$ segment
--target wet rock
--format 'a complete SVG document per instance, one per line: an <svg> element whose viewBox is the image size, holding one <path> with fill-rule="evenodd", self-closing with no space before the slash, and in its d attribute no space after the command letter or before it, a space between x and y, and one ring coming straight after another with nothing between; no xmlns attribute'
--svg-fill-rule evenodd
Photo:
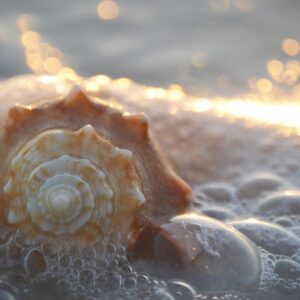
<svg viewBox="0 0 300 300"><path fill-rule="evenodd" d="M197 210L202 208L204 203L208 201L207 196L200 190L196 189L195 191L194 189L192 201L191 205L190 205L192 210Z"/></svg>
<svg viewBox="0 0 300 300"><path fill-rule="evenodd" d="M234 219L236 216L233 212L228 209L220 207L209 207L201 210L201 213L218 220L223 220Z"/></svg>
<svg viewBox="0 0 300 300"><path fill-rule="evenodd" d="M270 195L263 199L259 205L257 210L258 214L267 215L277 216L292 215L300 215L300 190L286 190L286 191L275 193Z"/></svg>
<svg viewBox="0 0 300 300"><path fill-rule="evenodd" d="M230 202L234 199L234 194L233 189L229 186L225 184L221 183L213 183L201 186L200 186L196 188L196 192L200 192L200 191L204 194L210 199L217 202Z"/></svg>
<svg viewBox="0 0 300 300"><path fill-rule="evenodd" d="M46 271L47 267L47 263L44 257L40 251L36 249L31 249L26 255L24 259L24 263L23 263L26 273L31 276L37 275Z"/></svg>
<svg viewBox="0 0 300 300"><path fill-rule="evenodd" d="M275 268L274 270L281 278L295 280L298 278L300 278L300 264L292 260L288 259L281 259L276 262Z"/></svg>
<svg viewBox="0 0 300 300"><path fill-rule="evenodd" d="M5 290L0 288L0 300L15 300L15 298L12 294Z"/></svg>
<svg viewBox="0 0 300 300"><path fill-rule="evenodd" d="M14 300L17 298L15 297L16 293L15 288L10 284L7 282L0 280L0 300Z"/></svg>
<svg viewBox="0 0 300 300"><path fill-rule="evenodd" d="M246 236L251 240L257 245L270 252L274 254L291 256L298 250L300 246L300 239L293 233L278 225L252 218L248 219L230 222L230 224Z"/></svg>
<svg viewBox="0 0 300 300"><path fill-rule="evenodd" d="M287 217L283 216L284 217L279 217L274 220L274 224L275 223L281 226L285 227L289 228L287 227L292 227L293 225L293 224L292 220Z"/></svg>
<svg viewBox="0 0 300 300"><path fill-rule="evenodd" d="M244 181L237 190L237 197L240 199L255 199L263 195L268 192L276 190L280 187L286 185L286 182L281 178L273 174L269 173L256 173L245 179Z"/></svg>
<svg viewBox="0 0 300 300"><path fill-rule="evenodd" d="M154 237L152 245L153 252L155 259L159 263L152 268L152 271L166 273L164 265L168 264L171 270L169 273L173 278L181 278L198 288L207 291L221 291L235 289L246 290L255 288L258 283L261 269L259 255L256 247L246 237L230 226L209 217L193 214L184 214L171 219L171 222L163 225L161 231Z"/></svg>
<svg viewBox="0 0 300 300"><path fill-rule="evenodd" d="M300 226L296 226L296 227L291 228L291 231L300 238Z"/></svg>

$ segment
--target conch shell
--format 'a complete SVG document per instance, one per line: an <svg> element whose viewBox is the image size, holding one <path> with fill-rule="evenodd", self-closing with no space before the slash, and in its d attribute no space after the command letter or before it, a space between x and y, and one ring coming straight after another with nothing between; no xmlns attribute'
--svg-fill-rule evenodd
<svg viewBox="0 0 300 300"><path fill-rule="evenodd" d="M45 97L37 90L35 95L32 89L25 89L23 93L16 96L13 90L0 93L1 104L0 125L0 152L1 220L8 226L19 228L33 236L42 235L76 239L86 242L93 242L107 238L111 240L118 239L127 244L133 244L147 222L158 224L165 222L172 216L183 211L189 203L191 191L189 186L175 174L157 149L152 137L147 116L143 114L129 114L98 98L88 96L80 86L75 86L66 94Z"/></svg>

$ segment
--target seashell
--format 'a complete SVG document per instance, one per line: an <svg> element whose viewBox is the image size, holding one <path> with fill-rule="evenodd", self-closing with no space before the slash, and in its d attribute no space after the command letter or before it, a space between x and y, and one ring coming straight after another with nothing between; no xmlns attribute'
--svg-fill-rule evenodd
<svg viewBox="0 0 300 300"><path fill-rule="evenodd" d="M135 241L143 227L150 223L161 224L174 215L183 211L190 201L191 188L176 175L158 150L149 127L148 117L143 113L131 114L114 107L109 103L97 98L88 96L79 86L74 86L67 95L53 97L45 98L43 92L39 91L34 94L30 88L17 97L11 91L4 90L0 98L7 99L12 95L12 99L19 103L14 105L7 100L2 103L1 113L0 150L0 163L2 170L0 177L2 207L1 220L9 226L19 228L33 237L40 235L73 238L86 242L109 239L131 244Z"/></svg>

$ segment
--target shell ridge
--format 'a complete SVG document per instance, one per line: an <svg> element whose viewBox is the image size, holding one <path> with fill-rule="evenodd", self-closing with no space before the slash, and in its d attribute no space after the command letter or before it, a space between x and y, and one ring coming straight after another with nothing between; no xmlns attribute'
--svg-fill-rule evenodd
<svg viewBox="0 0 300 300"><path fill-rule="evenodd" d="M15 188L23 190L22 183L26 181L25 194L21 201L20 205L24 207L28 218L43 231L59 235L66 234L80 234L84 232L109 232L117 228L122 228L119 211L124 211L125 215L130 216L144 202L144 198L138 186L134 168L132 164L132 152L115 146L102 138L92 125L88 124L74 131L59 129L51 129L41 133L24 145L15 156L10 167L10 175L17 173L17 177L9 177L4 190L6 197L12 204L9 208L9 220L19 224L16 214L17 200L13 195ZM113 221L120 224L111 226ZM99 229L95 230L96 223ZM110 167L115 164L115 169ZM101 145L101 151L97 150Z"/></svg>
<svg viewBox="0 0 300 300"><path fill-rule="evenodd" d="M149 117L144 113L133 114L131 113L125 113L122 115L124 122L125 126L133 133L141 138L145 140L148 139L149 129Z"/></svg>

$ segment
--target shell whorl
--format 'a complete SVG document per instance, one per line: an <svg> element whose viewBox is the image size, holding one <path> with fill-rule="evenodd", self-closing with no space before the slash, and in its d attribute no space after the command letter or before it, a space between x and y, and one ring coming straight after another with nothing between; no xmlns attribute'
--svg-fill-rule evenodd
<svg viewBox="0 0 300 300"><path fill-rule="evenodd" d="M13 105L6 103L1 112L5 112L5 118L0 118L0 164L2 168L0 175L0 199L3 208L0 212L0 221L17 228L28 229L29 233L47 234L59 236L68 235L91 241L118 235L124 243L133 243L147 222L158 224L165 222L176 214L183 212L191 199L191 188L173 172L165 158L160 153L150 130L148 117L142 113L128 113L111 103L95 97L89 97L80 86L73 87L68 94L45 98L47 88L35 86L45 92L39 96L39 92L30 89L26 95L26 91L13 100L20 104Z"/></svg>
<svg viewBox="0 0 300 300"><path fill-rule="evenodd" d="M87 125L74 132L63 129L48 130L36 136L25 144L11 161L8 180L4 188L4 196L9 200L8 223L19 224L31 221L42 230L56 234L74 233L78 231L84 231L93 235L109 233L111 225L121 222L120 217L130 217L144 202L144 197L139 188L137 176L131 161L132 155L131 151L115 147L98 134L91 125Z"/></svg>

